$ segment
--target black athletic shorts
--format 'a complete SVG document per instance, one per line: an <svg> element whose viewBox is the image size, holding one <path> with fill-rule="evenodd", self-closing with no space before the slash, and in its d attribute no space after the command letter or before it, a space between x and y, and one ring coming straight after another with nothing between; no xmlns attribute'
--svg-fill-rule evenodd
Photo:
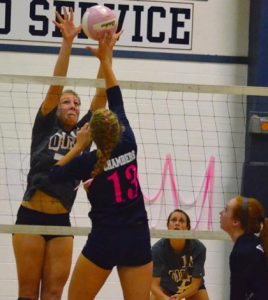
<svg viewBox="0 0 268 300"><path fill-rule="evenodd" d="M17 216L16 224L21 225L35 225L56 226L71 226L69 213L61 214L48 214L40 212L27 208L23 206L20 206L18 211ZM47 241L54 238L59 237L63 237L63 235L40 235Z"/></svg>
<svg viewBox="0 0 268 300"><path fill-rule="evenodd" d="M144 224L125 226L124 228L118 227L111 227L107 228L103 227L93 227L91 233L89 234L87 242L82 251L83 255L92 262L103 269L110 270L115 266L131 266L131 267L144 265L152 261L150 238L150 234L148 224Z"/></svg>

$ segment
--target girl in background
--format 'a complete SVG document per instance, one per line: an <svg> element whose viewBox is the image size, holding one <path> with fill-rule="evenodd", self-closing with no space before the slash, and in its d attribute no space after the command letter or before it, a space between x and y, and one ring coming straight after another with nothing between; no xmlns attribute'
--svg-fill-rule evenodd
<svg viewBox="0 0 268 300"><path fill-rule="evenodd" d="M161 239L153 245L152 249L153 259L153 277L151 291L152 293L151 300L178 300L182 299L201 300L208 300L208 295L204 283L204 265L206 257L206 248L199 240L173 239ZM167 228L170 230L190 230L191 226L189 216L182 210L176 209L169 214L167 221Z"/></svg>
<svg viewBox="0 0 268 300"><path fill-rule="evenodd" d="M231 277L230 282L230 293L231 291L230 300L263 300L268 298L268 271L267 264L268 248L264 249L265 244L267 248L267 240L262 242L260 238L256 234L261 232L261 236L267 238L267 223L267 219L264 218L264 209L260 202L253 198L245 198L241 196L237 196L229 201L220 215L221 228L229 234L234 244L229 260Z"/></svg>

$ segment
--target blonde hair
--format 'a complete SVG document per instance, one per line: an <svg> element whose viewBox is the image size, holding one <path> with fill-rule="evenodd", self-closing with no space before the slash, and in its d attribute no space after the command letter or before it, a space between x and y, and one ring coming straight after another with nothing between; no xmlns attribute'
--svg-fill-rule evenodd
<svg viewBox="0 0 268 300"><path fill-rule="evenodd" d="M81 104L81 100L79 96L74 90L70 89L66 89L65 91L64 89L61 95L61 96L65 94L70 94L74 96L78 99L80 104Z"/></svg>
<svg viewBox="0 0 268 300"><path fill-rule="evenodd" d="M95 143L97 147L97 161L91 174L91 178L93 178L100 174L103 170L113 150L119 142L121 138L122 133L122 129L117 118L116 114L109 110L105 109L97 109L93 114L90 122L91 134L92 138Z"/></svg>

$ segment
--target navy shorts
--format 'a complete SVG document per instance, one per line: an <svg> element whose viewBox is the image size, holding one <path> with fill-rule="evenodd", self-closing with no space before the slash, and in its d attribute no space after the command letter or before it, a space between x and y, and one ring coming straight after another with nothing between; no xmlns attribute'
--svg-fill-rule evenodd
<svg viewBox="0 0 268 300"><path fill-rule="evenodd" d="M131 267L144 265L152 261L150 238L148 223L143 224L122 227L99 227L95 228L93 225L92 232L89 234L87 242L82 251L83 255L92 262L103 269L110 270L115 266L129 266Z"/></svg>
<svg viewBox="0 0 268 300"><path fill-rule="evenodd" d="M71 226L69 213L61 214L48 214L40 212L27 208L23 206L20 206L17 215L17 219L15 224L22 225L34 225L55 226ZM40 235L47 241L57 237L63 237L63 235Z"/></svg>

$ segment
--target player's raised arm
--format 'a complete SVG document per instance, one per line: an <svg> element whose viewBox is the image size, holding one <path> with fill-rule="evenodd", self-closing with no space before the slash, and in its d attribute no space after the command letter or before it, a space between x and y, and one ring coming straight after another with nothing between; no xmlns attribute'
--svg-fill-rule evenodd
<svg viewBox="0 0 268 300"><path fill-rule="evenodd" d="M107 101L105 88L96 88L96 93L91 103L90 109L93 113L96 109L103 108L106 106ZM102 42L107 44L106 46L109 48L107 52L107 56L105 58L110 66L112 65L113 50L114 46L122 33L122 31L119 32L112 35L108 34L105 36L106 41L105 43L104 38ZM97 79L101 79L105 78L105 76L101 60L100 61L100 65L97 76ZM98 50L90 47L86 48L91 51L93 55L97 56L100 59L96 54L95 50ZM107 42L108 39L108 43L106 43Z"/></svg>
<svg viewBox="0 0 268 300"><path fill-rule="evenodd" d="M114 73L112 69L112 63L111 59L114 45L122 33L122 31L119 32L115 34L113 34L106 33L104 36L99 39L99 43L98 48L87 47L88 50L100 60L100 66L102 69L103 74L105 81L106 89L107 89L114 86L118 84Z"/></svg>
<svg viewBox="0 0 268 300"><path fill-rule="evenodd" d="M63 18L57 11L56 16L57 21L53 21L56 27L61 31L62 35L62 41L60 50L54 69L53 76L66 76L68 70L69 62L73 41L74 39L81 30L81 26L75 26L74 21L74 15L72 7L68 13L66 7L64 7L64 14ZM58 104L63 90L63 86L54 85L50 86L47 94L43 102L41 110L42 114L46 115L55 108Z"/></svg>

